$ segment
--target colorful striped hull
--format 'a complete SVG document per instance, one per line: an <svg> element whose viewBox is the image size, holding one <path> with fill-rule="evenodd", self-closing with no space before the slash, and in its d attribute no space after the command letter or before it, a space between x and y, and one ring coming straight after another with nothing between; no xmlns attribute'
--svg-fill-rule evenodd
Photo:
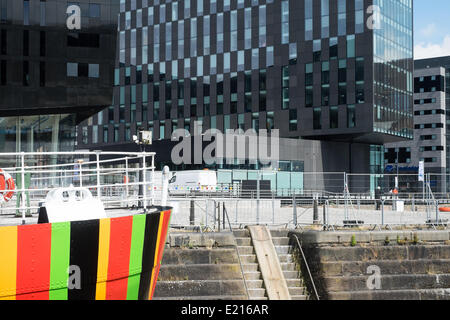
<svg viewBox="0 0 450 320"><path fill-rule="evenodd" d="M161 212L107 219L46 224L0 227L0 300L147 300L152 298L158 276L171 215L171 209Z"/></svg>

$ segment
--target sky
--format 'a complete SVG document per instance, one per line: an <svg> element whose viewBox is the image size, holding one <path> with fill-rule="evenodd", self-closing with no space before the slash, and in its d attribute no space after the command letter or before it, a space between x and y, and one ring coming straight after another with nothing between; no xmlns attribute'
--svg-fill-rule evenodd
<svg viewBox="0 0 450 320"><path fill-rule="evenodd" d="M413 0L414 6L414 51L415 59L420 59L450 55L450 0Z"/></svg>

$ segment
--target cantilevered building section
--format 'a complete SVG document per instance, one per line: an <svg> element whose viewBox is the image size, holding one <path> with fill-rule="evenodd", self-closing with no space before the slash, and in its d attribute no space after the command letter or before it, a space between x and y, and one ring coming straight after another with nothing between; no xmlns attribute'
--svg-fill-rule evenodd
<svg viewBox="0 0 450 320"><path fill-rule="evenodd" d="M380 8L380 23L379 28L373 31L373 54L373 104L374 108L373 121L373 132L391 136L384 141L394 140L398 138L413 139L413 92L414 88L413 75L414 64L413 57L413 29L412 0L389 1L381 0L374 0L374 4Z"/></svg>
<svg viewBox="0 0 450 320"><path fill-rule="evenodd" d="M113 83L116 52L118 0L78 0L74 2L63 0L0 0L0 151L71 151L75 148L76 134L75 126L85 119L112 104Z"/></svg>
<svg viewBox="0 0 450 320"><path fill-rule="evenodd" d="M412 0L365 1L361 0L194 0L172 1L140 0L134 1L121 1L119 24L119 46L115 73L114 104L81 126L88 134L87 141L79 143L82 148L132 148L132 137L140 127L153 131L154 142L153 149L170 155L170 136L176 129L185 128L192 135L200 133L194 122L201 123L203 132L213 127L224 132L228 129L279 129L282 137L280 155L293 167L296 160L305 171L380 172L383 162L368 159L383 159L382 145L386 142L412 138L413 85ZM160 160L171 164L169 158Z"/></svg>
<svg viewBox="0 0 450 320"><path fill-rule="evenodd" d="M413 85L412 80L413 65L412 24L412 1L318 1L305 0L305 27L300 23L293 39L300 50L295 72L299 90L295 91L298 96L295 105L300 111L300 135L304 137L380 144L387 141L412 138ZM311 24L315 26L313 34L308 31ZM302 11L301 0L295 5ZM321 6L311 7L313 1L316 5L321 2ZM303 29L306 34L302 40Z"/></svg>

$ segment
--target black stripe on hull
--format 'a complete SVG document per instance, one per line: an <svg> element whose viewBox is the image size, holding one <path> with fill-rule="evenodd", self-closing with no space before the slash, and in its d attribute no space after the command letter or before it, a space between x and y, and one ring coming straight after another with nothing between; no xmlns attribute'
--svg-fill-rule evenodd
<svg viewBox="0 0 450 320"><path fill-rule="evenodd" d="M159 225L161 213L157 213L153 214L148 214L146 218L145 234L144 241L143 249L142 270L140 281L138 300L144 300L148 299L149 294L150 290L150 284L152 272L154 265L154 261L156 249Z"/></svg>
<svg viewBox="0 0 450 320"><path fill-rule="evenodd" d="M88 221L75 221L71 222L70 264L70 266L78 266L81 274L81 289L68 289L68 300L95 300L96 294L96 288L98 261L99 233L99 220L90 220Z"/></svg>

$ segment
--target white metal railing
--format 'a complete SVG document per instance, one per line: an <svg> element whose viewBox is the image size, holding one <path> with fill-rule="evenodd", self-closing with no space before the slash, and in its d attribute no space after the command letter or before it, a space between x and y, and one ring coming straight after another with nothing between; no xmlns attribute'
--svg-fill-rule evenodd
<svg viewBox="0 0 450 320"><path fill-rule="evenodd" d="M331 229L355 227L384 228L405 227L410 226L447 227L450 217L450 213L440 212L438 208L446 203L439 200L430 205L436 212L436 221L430 221L427 212L428 201L406 202L400 199L384 199L363 203L355 201L351 204L343 198L321 198L305 200L292 199L288 200L274 199L257 199L201 198L172 198L168 201L175 212L170 223L175 226L199 226L207 230L220 230L219 224L223 221L219 207L226 207L230 225L234 227L241 227L247 225L263 225L294 228L301 228L307 226L321 226L325 229Z"/></svg>
<svg viewBox="0 0 450 320"><path fill-rule="evenodd" d="M153 179L155 152L120 152L98 151L75 151L73 152L36 152L0 153L0 168L11 175L15 181L16 187L12 201L2 203L0 209L0 217L11 214L20 215L24 224L27 216L39 208L50 190L61 187L71 187L75 190L88 189L105 204L105 208L114 207L124 207L137 206L146 208L148 204L154 205L154 179L147 180L149 171ZM17 163L14 167L3 165L12 162Z"/></svg>

